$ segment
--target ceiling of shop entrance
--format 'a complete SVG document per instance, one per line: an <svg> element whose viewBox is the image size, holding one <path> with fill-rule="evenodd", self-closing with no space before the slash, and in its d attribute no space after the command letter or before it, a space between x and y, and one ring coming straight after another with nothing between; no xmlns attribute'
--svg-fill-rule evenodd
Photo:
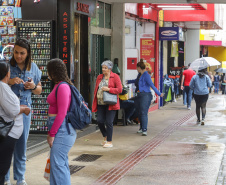
<svg viewBox="0 0 226 185"><path fill-rule="evenodd" d="M157 4L164 3L218 3L225 4L226 2L226 0L107 0L108 2L115 3L113 2L118 3L159 3Z"/></svg>

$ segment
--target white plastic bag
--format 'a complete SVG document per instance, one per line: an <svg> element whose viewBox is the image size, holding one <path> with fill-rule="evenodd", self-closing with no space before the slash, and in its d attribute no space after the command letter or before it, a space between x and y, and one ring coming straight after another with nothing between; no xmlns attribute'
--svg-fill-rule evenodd
<svg viewBox="0 0 226 185"><path fill-rule="evenodd" d="M44 173L44 178L48 181L50 181L50 151L47 156L47 161Z"/></svg>

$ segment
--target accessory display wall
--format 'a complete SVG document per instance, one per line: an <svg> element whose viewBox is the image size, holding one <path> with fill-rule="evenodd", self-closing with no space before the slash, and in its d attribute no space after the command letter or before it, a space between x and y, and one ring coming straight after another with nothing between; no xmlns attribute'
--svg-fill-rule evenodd
<svg viewBox="0 0 226 185"><path fill-rule="evenodd" d="M52 48L53 38L53 25L52 21L17 21L17 38L24 38L30 41L31 51L31 58L32 62L36 63L39 68L42 72L41 85L42 83L42 92L40 95L36 95L32 94L32 114L30 132L33 133L47 133L48 129L47 125L48 111L49 106L46 100L47 96L51 91L51 83L48 78L47 71L47 62L53 57L52 52L53 54Z"/></svg>

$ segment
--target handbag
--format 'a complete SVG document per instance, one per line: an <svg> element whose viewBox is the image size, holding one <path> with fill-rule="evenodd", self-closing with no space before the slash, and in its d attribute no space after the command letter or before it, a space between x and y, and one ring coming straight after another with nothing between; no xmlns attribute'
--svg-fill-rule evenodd
<svg viewBox="0 0 226 185"><path fill-rule="evenodd" d="M14 120L10 122L6 122L1 116L0 119L0 138L6 138L8 135L14 124Z"/></svg>
<svg viewBox="0 0 226 185"><path fill-rule="evenodd" d="M117 95L116 94L112 94L106 91L104 91L103 94L103 99L104 103L111 105L116 104L117 104Z"/></svg>

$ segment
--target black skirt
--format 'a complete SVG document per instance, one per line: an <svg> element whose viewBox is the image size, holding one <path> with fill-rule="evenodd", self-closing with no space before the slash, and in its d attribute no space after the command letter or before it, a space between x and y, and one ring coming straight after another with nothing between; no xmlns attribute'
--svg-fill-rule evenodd
<svg viewBox="0 0 226 185"><path fill-rule="evenodd" d="M197 105L198 104L206 103L208 99L209 95L210 94L202 95L198 95L194 94L194 98Z"/></svg>

